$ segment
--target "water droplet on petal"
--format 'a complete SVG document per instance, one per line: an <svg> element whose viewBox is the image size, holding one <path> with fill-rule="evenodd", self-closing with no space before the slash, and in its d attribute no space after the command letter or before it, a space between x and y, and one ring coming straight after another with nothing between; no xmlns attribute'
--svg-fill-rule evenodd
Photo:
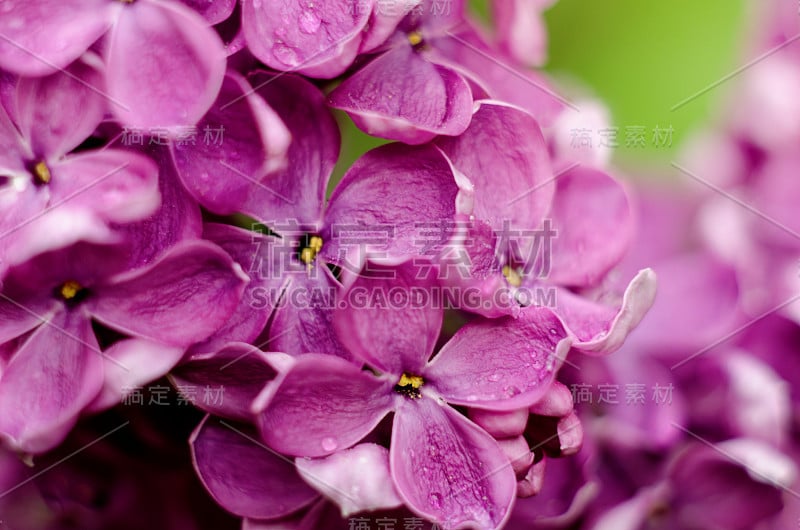
<svg viewBox="0 0 800 530"><path fill-rule="evenodd" d="M557 329L553 328L550 328L549 330L550 334L555 335L559 334L558 333Z"/></svg>
<svg viewBox="0 0 800 530"><path fill-rule="evenodd" d="M321 24L321 19L314 12L310 10L306 10L300 15L299 22L299 26L301 30L305 33L310 34L316 33L318 31Z"/></svg>
<svg viewBox="0 0 800 530"><path fill-rule="evenodd" d="M284 44L275 44L272 49L273 54L277 60L288 66L296 66L301 63L297 51L293 48Z"/></svg>
<svg viewBox="0 0 800 530"><path fill-rule="evenodd" d="M322 440L321 444L323 451L335 451L338 445L335 439L327 437Z"/></svg>
<svg viewBox="0 0 800 530"><path fill-rule="evenodd" d="M429 501L431 506L435 509L440 509L442 505L442 498L441 494L435 493L431 493L429 496Z"/></svg>
<svg viewBox="0 0 800 530"><path fill-rule="evenodd" d="M521 391L517 386L511 385L506 387L505 387L504 391L507 397L512 397L517 395L521 393Z"/></svg>
<svg viewBox="0 0 800 530"><path fill-rule="evenodd" d="M491 382L496 382L500 380L500 378L501 378L499 373L495 372L488 376L488 380Z"/></svg>

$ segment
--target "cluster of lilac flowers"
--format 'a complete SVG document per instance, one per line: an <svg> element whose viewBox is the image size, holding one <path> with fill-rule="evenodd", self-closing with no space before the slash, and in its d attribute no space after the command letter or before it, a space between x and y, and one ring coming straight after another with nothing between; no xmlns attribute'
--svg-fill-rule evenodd
<svg viewBox="0 0 800 530"><path fill-rule="evenodd" d="M283 530L619 528L753 528L772 517L782 529L792 516L793 407L798 373L791 342L800 313L789 302L752 324L746 317L794 291L773 272L797 262L792 197L793 147L775 150L760 136L770 125L732 128L724 137L744 153L736 186L755 187L765 202L782 204L777 221L753 223L725 210L739 234L706 223L702 240L685 241L691 216L718 206L708 197L654 189L635 190L612 175L607 153L574 151L563 140L576 119L605 119L600 104L585 101L583 117L536 69L547 55L542 13L549 0L494 0L491 29L475 21L462 0L5 0L0 3L0 464L0 529L141 528ZM339 117L381 141L338 176ZM131 407L147 386L177 391L185 407ZM800 77L794 63L775 75Z"/></svg>

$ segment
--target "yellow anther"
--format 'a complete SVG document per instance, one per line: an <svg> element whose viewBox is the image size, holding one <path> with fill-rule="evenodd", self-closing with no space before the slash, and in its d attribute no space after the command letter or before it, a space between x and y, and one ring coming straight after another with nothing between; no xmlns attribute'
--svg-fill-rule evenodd
<svg viewBox="0 0 800 530"><path fill-rule="evenodd" d="M417 31L413 31L408 34L408 38L407 36L409 42L412 46L416 46L422 43L423 39L422 34Z"/></svg>
<svg viewBox="0 0 800 530"><path fill-rule="evenodd" d="M51 180L51 175L50 171L48 167L44 161L39 161L34 167L34 172L36 177L40 182L44 184L48 184Z"/></svg>
<svg viewBox="0 0 800 530"><path fill-rule="evenodd" d="M301 250L300 257L301 261L307 265L311 265L317 255L321 250L323 246L323 241L321 237L317 236L311 236L306 247Z"/></svg>
<svg viewBox="0 0 800 530"><path fill-rule="evenodd" d="M522 275L516 270L507 265L502 268L503 275L506 279L509 284L514 287L519 287L522 283Z"/></svg>
<svg viewBox="0 0 800 530"><path fill-rule="evenodd" d="M413 389L418 390L424 384L424 380L422 376L414 375L410 375L403 373L400 379L397 384L398 387L405 388L409 387Z"/></svg>
<svg viewBox="0 0 800 530"><path fill-rule="evenodd" d="M61 287L60 292L61 296L66 300L71 300L82 290L82 286L78 282L73 280L66 281Z"/></svg>

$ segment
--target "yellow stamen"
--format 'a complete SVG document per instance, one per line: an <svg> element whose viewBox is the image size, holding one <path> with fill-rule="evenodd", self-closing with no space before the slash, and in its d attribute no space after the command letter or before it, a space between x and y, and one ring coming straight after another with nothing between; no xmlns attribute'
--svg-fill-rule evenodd
<svg viewBox="0 0 800 530"><path fill-rule="evenodd" d="M522 283L522 275L516 270L507 265L502 268L503 275L506 279L509 284L514 287L519 287Z"/></svg>
<svg viewBox="0 0 800 530"><path fill-rule="evenodd" d="M34 172L36 177L40 182L44 184L48 184L51 180L51 175L50 171L48 167L44 161L39 161L34 167Z"/></svg>
<svg viewBox="0 0 800 530"><path fill-rule="evenodd" d="M310 266L318 254L321 250L323 246L323 241L321 237L317 236L311 236L309 239L308 246L302 249L300 254L300 258L302 262Z"/></svg>
<svg viewBox="0 0 800 530"><path fill-rule="evenodd" d="M412 46L416 46L423 42L423 38L420 32L416 31L413 31L407 35L409 36L407 37L409 42Z"/></svg>
<svg viewBox="0 0 800 530"><path fill-rule="evenodd" d="M397 384L398 387L404 388L410 387L417 390L424 384L424 380L421 376L415 375L410 375L403 373L400 379Z"/></svg>
<svg viewBox="0 0 800 530"><path fill-rule="evenodd" d="M66 300L71 300L81 291L82 287L78 282L73 280L66 281L61 287L60 292L61 296Z"/></svg>

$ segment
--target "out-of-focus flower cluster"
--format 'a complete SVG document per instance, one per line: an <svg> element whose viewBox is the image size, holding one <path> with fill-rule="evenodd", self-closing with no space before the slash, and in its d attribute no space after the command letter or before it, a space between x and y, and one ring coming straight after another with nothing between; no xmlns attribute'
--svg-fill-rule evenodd
<svg viewBox="0 0 800 530"><path fill-rule="evenodd" d="M597 101L570 102L537 67L546 59L546 37L541 15L551 0L495 0L491 28L473 19L462 0L2 0L0 8L0 434L0 529L127 528L359 529L643 528L784 528L798 510L793 492L796 417L795 298L759 316L793 292L799 224L793 206L793 144L775 146L771 122L795 126L781 105L765 116L758 86L749 86L736 108L746 114L714 139L740 158L725 156L722 172L709 148L698 157L726 179L715 186L747 189L779 213L754 219L715 198L676 190L632 190L613 175L607 151L573 150L565 139L576 122L604 126L608 115ZM337 115L383 142L332 179L342 149ZM800 72L789 59L774 75L791 80ZM702 237L687 239L694 215L700 216ZM769 39L786 38L776 21ZM175 399L169 413L148 413Z"/></svg>

